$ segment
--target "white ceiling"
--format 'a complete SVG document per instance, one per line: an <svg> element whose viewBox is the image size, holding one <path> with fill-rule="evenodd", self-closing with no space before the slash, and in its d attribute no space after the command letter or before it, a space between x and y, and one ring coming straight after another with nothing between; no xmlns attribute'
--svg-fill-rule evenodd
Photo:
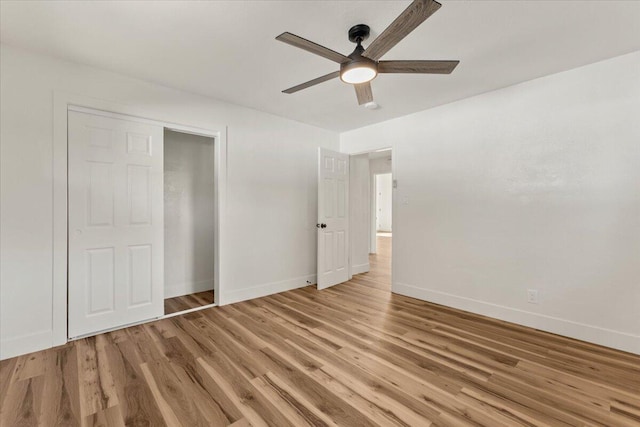
<svg viewBox="0 0 640 427"><path fill-rule="evenodd" d="M287 30L347 55L355 46L347 40L347 30L354 24L365 23L371 26L374 38L411 2L405 1L224 1L198 2L140 1L74 2L1 1L0 39L5 43L243 105L328 129L343 131L390 119L523 81L569 69L640 49L640 1L442 1L443 7L387 54L382 59L458 59L462 61L452 75L381 75L372 82L374 96L381 108L373 111L358 107L353 89L337 79L291 95L282 94L281 90L336 70L337 64L273 39Z"/></svg>

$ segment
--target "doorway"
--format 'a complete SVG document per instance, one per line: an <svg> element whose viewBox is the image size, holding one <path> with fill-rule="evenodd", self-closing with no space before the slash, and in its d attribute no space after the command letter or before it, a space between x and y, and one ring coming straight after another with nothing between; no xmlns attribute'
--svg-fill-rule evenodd
<svg viewBox="0 0 640 427"><path fill-rule="evenodd" d="M393 181L392 162L393 158L391 149L382 149L367 153L369 161L370 183L370 216L369 254L376 254L378 251L378 243L385 243L391 248L393 224Z"/></svg>
<svg viewBox="0 0 640 427"><path fill-rule="evenodd" d="M390 147L378 150L352 155L350 159L350 199L352 232L351 243L351 275L355 275L368 272L384 281L386 286L391 284L391 257L393 222L393 194L394 182L392 172L392 151Z"/></svg>
<svg viewBox="0 0 640 427"><path fill-rule="evenodd" d="M167 315L214 304L214 275L215 207L214 138L165 129L164 135L164 314Z"/></svg>

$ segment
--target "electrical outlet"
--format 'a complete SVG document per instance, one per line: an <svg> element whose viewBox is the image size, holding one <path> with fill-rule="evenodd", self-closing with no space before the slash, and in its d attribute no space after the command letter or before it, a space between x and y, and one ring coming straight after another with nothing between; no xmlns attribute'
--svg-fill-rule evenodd
<svg viewBox="0 0 640 427"><path fill-rule="evenodd" d="M538 304L539 302L538 294L538 290L534 289L528 289L527 292L527 302L533 304Z"/></svg>

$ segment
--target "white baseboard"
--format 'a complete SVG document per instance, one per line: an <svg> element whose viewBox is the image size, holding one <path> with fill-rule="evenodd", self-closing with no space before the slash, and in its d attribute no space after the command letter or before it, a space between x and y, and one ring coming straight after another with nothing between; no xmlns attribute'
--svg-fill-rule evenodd
<svg viewBox="0 0 640 427"><path fill-rule="evenodd" d="M353 275L358 274L365 273L370 271L370 265L367 261L367 263L357 265L353 265L351 268L351 274Z"/></svg>
<svg viewBox="0 0 640 427"><path fill-rule="evenodd" d="M2 360L29 353L50 348L52 347L53 337L53 331L49 330L11 339L0 341L0 360Z"/></svg>
<svg viewBox="0 0 640 427"><path fill-rule="evenodd" d="M206 291L214 289L214 283L213 278L209 280L194 282L190 282L179 284L169 286L165 285L165 292L164 297L165 299L170 298L186 295L194 293Z"/></svg>
<svg viewBox="0 0 640 427"><path fill-rule="evenodd" d="M468 298L434 290L426 289L398 282L392 284L392 292L402 295L455 308L521 325L593 343L636 354L640 354L640 336L581 323L559 318L526 311Z"/></svg>
<svg viewBox="0 0 640 427"><path fill-rule="evenodd" d="M219 296L218 305L224 305L266 296L273 294L295 289L316 284L316 274L311 274L309 275L277 282L268 283L237 290L228 291Z"/></svg>

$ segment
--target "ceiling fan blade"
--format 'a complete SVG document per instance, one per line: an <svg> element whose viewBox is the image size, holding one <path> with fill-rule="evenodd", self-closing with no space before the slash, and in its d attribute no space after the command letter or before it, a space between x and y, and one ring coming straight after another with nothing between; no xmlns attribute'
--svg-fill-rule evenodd
<svg viewBox="0 0 640 427"><path fill-rule="evenodd" d="M455 69L459 62L458 60L399 60L395 61L379 61L378 66L378 73L414 73L437 74L450 74Z"/></svg>
<svg viewBox="0 0 640 427"><path fill-rule="evenodd" d="M411 32L441 7L441 4L434 0L414 0L367 48L362 55L373 60L377 60L381 57Z"/></svg>
<svg viewBox="0 0 640 427"><path fill-rule="evenodd" d="M280 41L305 50L338 63L341 63L349 60L349 58L341 54L330 49L303 38L287 32L285 32L275 38Z"/></svg>
<svg viewBox="0 0 640 427"><path fill-rule="evenodd" d="M284 93L291 94L296 92L329 80L340 76L340 71L336 71L325 75L309 81L290 88L282 91Z"/></svg>
<svg viewBox="0 0 640 427"><path fill-rule="evenodd" d="M359 106L367 103L373 101L373 96L370 82L366 82L368 83L356 84L354 85Z"/></svg>

